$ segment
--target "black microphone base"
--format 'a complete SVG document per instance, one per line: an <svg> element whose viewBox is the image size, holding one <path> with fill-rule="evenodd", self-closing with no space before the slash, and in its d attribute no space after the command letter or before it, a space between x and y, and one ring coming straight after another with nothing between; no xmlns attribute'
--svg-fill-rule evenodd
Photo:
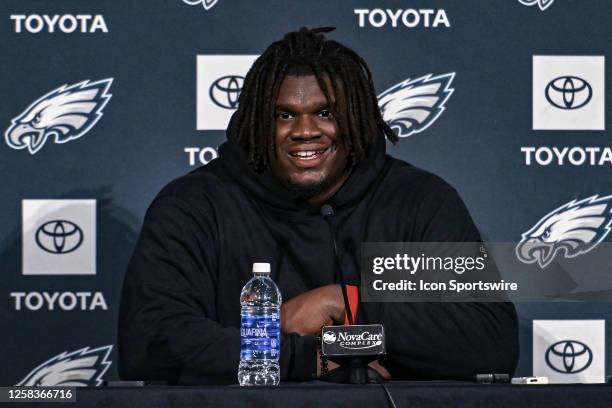
<svg viewBox="0 0 612 408"><path fill-rule="evenodd" d="M365 384L374 381L378 382L380 379L380 375L373 369L361 358L353 358L342 361L341 367L339 367L323 375L319 379L322 381L337 383L358 384Z"/></svg>

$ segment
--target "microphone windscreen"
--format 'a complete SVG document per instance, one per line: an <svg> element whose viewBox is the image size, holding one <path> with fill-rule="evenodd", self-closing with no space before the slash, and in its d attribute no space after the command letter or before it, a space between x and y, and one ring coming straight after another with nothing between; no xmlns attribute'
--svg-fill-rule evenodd
<svg viewBox="0 0 612 408"><path fill-rule="evenodd" d="M324 204L321 208L321 214L323 217L332 216L334 215L334 212L332 206L328 204Z"/></svg>

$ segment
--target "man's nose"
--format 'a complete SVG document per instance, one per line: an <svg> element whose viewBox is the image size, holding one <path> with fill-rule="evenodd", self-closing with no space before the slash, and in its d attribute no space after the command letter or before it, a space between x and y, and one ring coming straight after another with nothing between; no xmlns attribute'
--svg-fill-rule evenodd
<svg viewBox="0 0 612 408"><path fill-rule="evenodd" d="M292 130L291 136L293 140L306 139L310 139L317 138L321 136L321 132L314 118L310 115L299 115Z"/></svg>

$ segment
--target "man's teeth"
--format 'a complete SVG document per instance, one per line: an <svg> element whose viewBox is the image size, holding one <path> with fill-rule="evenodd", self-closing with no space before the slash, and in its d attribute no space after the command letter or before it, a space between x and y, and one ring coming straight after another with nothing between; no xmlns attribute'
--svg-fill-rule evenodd
<svg viewBox="0 0 612 408"><path fill-rule="evenodd" d="M292 153L291 152L291 156L296 157L298 157L302 159L311 159L318 155L322 154L325 150L321 150L317 151L303 151Z"/></svg>

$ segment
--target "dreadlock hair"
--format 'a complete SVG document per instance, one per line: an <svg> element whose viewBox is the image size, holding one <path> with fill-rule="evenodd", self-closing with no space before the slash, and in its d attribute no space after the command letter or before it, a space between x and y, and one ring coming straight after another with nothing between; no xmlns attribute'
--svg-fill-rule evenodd
<svg viewBox="0 0 612 408"><path fill-rule="evenodd" d="M303 28L285 35L283 39L270 45L254 63L247 74L238 102L238 108L231 120L227 137L241 146L248 156L249 164L257 171L262 171L268 167L270 157L276 154L275 141L275 105L281 84L286 75L314 75L327 100L331 112L337 123L341 140L349 153L349 165L355 165L368 156L374 144L384 142L384 136L395 144L398 140L397 136L382 118L373 84L372 75L365 61L351 49L335 41L327 39L323 34L335 30L330 27L313 29ZM331 99L332 91L336 100ZM331 91L327 85L331 83Z"/></svg>

